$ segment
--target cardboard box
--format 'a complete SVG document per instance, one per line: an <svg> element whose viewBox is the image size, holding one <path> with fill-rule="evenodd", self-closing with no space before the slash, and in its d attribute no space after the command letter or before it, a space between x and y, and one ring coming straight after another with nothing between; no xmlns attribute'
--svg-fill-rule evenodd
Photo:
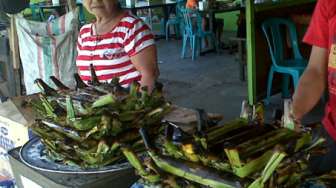
<svg viewBox="0 0 336 188"><path fill-rule="evenodd" d="M21 146L29 140L30 136L30 132L27 125L33 121L34 117L31 113L25 113L28 109L22 109L21 106L23 99L22 97L20 98L15 98L11 99L4 103L0 103L0 175L12 178L13 174L10 167L7 151L16 147Z"/></svg>
<svg viewBox="0 0 336 188"><path fill-rule="evenodd" d="M1 176L0 177L0 187L3 188L3 187L6 188L14 188L14 181L11 179L7 177Z"/></svg>

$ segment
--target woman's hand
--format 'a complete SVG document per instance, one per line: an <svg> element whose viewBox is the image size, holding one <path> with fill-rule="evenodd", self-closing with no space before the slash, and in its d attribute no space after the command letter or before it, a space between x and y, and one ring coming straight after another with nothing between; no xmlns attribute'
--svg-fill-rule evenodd
<svg viewBox="0 0 336 188"><path fill-rule="evenodd" d="M147 47L137 54L131 57L131 60L137 70L141 73L142 77L140 83L142 87L147 85L149 93L153 90L155 83L156 80L159 75L159 71L157 63L157 50L155 45L150 45L152 46Z"/></svg>

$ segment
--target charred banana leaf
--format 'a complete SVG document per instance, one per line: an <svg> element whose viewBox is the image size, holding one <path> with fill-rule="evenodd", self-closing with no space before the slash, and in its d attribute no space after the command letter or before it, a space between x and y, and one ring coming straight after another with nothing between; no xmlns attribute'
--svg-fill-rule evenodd
<svg viewBox="0 0 336 188"><path fill-rule="evenodd" d="M100 84L98 77L97 77L95 69L93 64L90 64L91 81L90 79L89 84L95 86L99 86Z"/></svg>
<svg viewBox="0 0 336 188"><path fill-rule="evenodd" d="M83 81L80 77L79 74L75 73L74 76L76 83L76 89L82 89L88 87Z"/></svg>
<svg viewBox="0 0 336 188"><path fill-rule="evenodd" d="M52 88L41 79L36 79L35 81L35 85L36 83L37 85L44 94L48 96L52 96L57 95L57 91Z"/></svg>
<svg viewBox="0 0 336 188"><path fill-rule="evenodd" d="M70 89L66 86L59 80L55 77L53 76L50 77L50 78L56 86L58 90L68 90Z"/></svg>

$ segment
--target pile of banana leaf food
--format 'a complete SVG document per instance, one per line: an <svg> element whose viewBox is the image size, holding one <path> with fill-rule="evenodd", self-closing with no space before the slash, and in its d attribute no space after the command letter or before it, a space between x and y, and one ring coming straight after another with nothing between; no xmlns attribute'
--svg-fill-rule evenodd
<svg viewBox="0 0 336 188"><path fill-rule="evenodd" d="M177 131L184 134L184 139L175 139L174 134L176 128L168 124L165 128L165 134L154 138L150 137L147 128L141 128L140 132L145 144L147 151L149 157L145 159L139 158L131 148L122 147L122 151L141 177L140 183L149 187L153 186L178 188L183 187L242 188L292 188L296 187L301 188L312 182L320 187L329 187L329 185L335 185L336 175L335 171L327 172L326 174L316 175L308 169L309 163L309 155L326 153L325 146L325 139L318 136L313 136L311 131L299 133L288 129L279 127L275 125L251 124L245 119L237 119L222 126L211 127L204 130L199 129L192 135L181 130Z"/></svg>
<svg viewBox="0 0 336 188"><path fill-rule="evenodd" d="M49 85L39 78L35 82L41 90L38 98L29 102L37 113L39 117L31 127L34 133L39 136L46 149L46 154L55 161L67 164L78 165L84 168L96 168L119 162L124 158L121 150L121 146L131 147L136 152L140 152L144 150L144 146L139 134L139 128L143 127L149 130L150 134L156 134L160 129L160 123L164 115L168 113L170 109L170 103L166 102L162 94L162 85L157 83L150 96L146 87L140 88L138 83L133 82L130 87L126 89L120 86L117 78L113 79L110 83L103 83L99 82L92 65L91 70L92 80L87 84L82 81L78 74L73 75L76 81L76 89L70 89L54 77L50 77L51 82Z"/></svg>

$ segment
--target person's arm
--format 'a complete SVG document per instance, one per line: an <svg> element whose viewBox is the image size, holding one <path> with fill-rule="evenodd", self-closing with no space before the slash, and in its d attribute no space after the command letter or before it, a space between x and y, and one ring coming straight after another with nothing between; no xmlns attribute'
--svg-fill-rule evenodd
<svg viewBox="0 0 336 188"><path fill-rule="evenodd" d="M140 81L141 87L147 86L150 93L154 86L159 73L157 62L157 50L155 45L154 36L149 27L140 19L138 19L131 23L131 27L127 31L123 43L125 51L130 58L132 63L136 69L140 72L141 76L141 80Z"/></svg>
<svg viewBox="0 0 336 188"><path fill-rule="evenodd" d="M328 50L324 48L313 46L308 65L300 80L297 88L293 97L293 115L296 120L300 121L304 115L310 111L317 103L320 99L326 87L327 83L327 78L328 56Z"/></svg>
<svg viewBox="0 0 336 188"><path fill-rule="evenodd" d="M150 45L152 46L147 47L137 54L131 57L131 60L137 70L141 73L142 77L140 83L142 87L147 86L149 91L152 91L153 88L156 80L159 75L159 70L157 64L157 50L155 45Z"/></svg>

